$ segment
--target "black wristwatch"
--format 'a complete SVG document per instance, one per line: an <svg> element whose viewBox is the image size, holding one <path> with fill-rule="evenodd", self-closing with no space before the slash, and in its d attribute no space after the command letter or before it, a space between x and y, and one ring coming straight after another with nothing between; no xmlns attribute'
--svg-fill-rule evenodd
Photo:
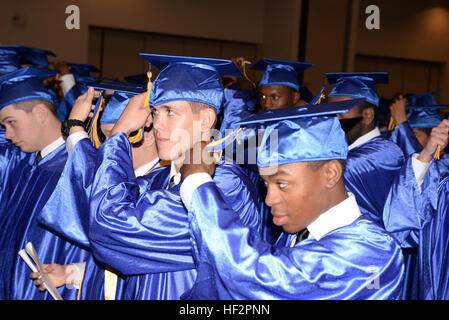
<svg viewBox="0 0 449 320"><path fill-rule="evenodd" d="M68 120L64 120L61 125L61 132L64 138L67 138L69 135L70 128L74 127L75 126L80 126L84 128L85 125L83 121L75 119L66 119Z"/></svg>

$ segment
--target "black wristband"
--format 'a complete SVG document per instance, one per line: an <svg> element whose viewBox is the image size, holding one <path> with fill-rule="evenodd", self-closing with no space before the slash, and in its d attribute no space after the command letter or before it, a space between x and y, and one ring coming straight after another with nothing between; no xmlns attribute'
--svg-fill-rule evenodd
<svg viewBox="0 0 449 320"><path fill-rule="evenodd" d="M64 121L63 121L61 125L61 132L63 136L63 137L67 138L69 136L69 132L70 128L77 126L85 127L85 123L83 121L75 119L68 119Z"/></svg>

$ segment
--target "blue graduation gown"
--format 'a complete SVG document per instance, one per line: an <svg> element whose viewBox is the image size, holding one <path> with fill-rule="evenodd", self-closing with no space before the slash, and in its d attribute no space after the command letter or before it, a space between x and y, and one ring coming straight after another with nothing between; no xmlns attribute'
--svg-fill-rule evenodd
<svg viewBox="0 0 449 320"><path fill-rule="evenodd" d="M91 216L89 212L89 203L92 184L95 173L97 152L89 139L81 139L73 148L68 158L63 171L53 193L42 210L38 220L50 229L62 235L90 251L90 242L88 236L90 220ZM83 278L80 295L80 299L98 300L105 298L104 289L104 276L106 265L97 261L92 255L88 255L86 263L86 266ZM120 296L123 285L124 277L118 273L117 288L117 296ZM58 213L60 212L66 213L61 217ZM161 170L166 170L166 168L161 168Z"/></svg>
<svg viewBox="0 0 449 320"><path fill-rule="evenodd" d="M398 126L391 135L390 140L397 144L401 149L406 157L414 153L420 153L423 148L416 138L414 133L407 120Z"/></svg>
<svg viewBox="0 0 449 320"><path fill-rule="evenodd" d="M147 184L146 192L133 176L129 143L124 134L120 133L111 137L100 147L98 157L98 166L93 184L90 205L93 216L90 227L89 236L95 258L111 266L125 275L134 275L126 277L126 289L122 299L179 299L180 295L192 286L196 275L195 267L192 256L192 249L186 210L182 203L179 193L179 185L169 190L163 189L168 185L169 171L155 173L151 178L152 182ZM242 222L257 229L260 222L256 203L256 194L251 181L240 167L232 162L222 161L217 166L214 179L227 196Z"/></svg>
<svg viewBox="0 0 449 320"><path fill-rule="evenodd" d="M249 142L241 153L241 148L233 144L234 154L236 154L236 161L244 167L251 180L253 181L257 193L258 205L259 211L261 215L261 223L260 230L262 239L274 243L281 233L282 229L273 223L270 208L265 204L266 188L258 172L258 167L254 164L256 159L249 158L250 153L256 154L255 146L251 146ZM221 136L224 137L231 131L239 128L236 123L251 116L255 106L255 97L257 97L257 91L253 90L245 90L237 89L233 86L230 88L225 89L225 99L223 111L223 118L220 129ZM252 165L248 162L254 161Z"/></svg>
<svg viewBox="0 0 449 320"><path fill-rule="evenodd" d="M358 204L361 212L369 217L378 224L383 225L382 218L383 210L393 179L399 171L404 161L404 156L402 151L395 143L380 137L376 137L363 144L349 151L346 164L344 179L347 190L355 195Z"/></svg>
<svg viewBox="0 0 449 320"><path fill-rule="evenodd" d="M393 133L390 139L398 145L403 151L406 157L411 155L414 153L420 153L423 149L422 145L418 141L412 129L407 121L397 127ZM441 154L439 161L439 166L440 177L443 178L449 174L449 154Z"/></svg>
<svg viewBox="0 0 449 320"><path fill-rule="evenodd" d="M0 147L4 145L4 144L8 144L9 139L8 141L6 138L6 131L5 126L4 128L1 124L0 126Z"/></svg>
<svg viewBox="0 0 449 320"><path fill-rule="evenodd" d="M254 229L243 226L234 215L227 213L233 210L224 200L223 195L212 181L202 185L193 193L189 213L195 260L197 264L198 276L194 286L182 299L398 299L401 293L404 269L401 250L397 243L382 228L361 216L353 223L330 232L318 241L314 239L307 239L300 242L293 248L289 247L291 237L283 234L277 244L273 246L262 240Z"/></svg>
<svg viewBox="0 0 449 320"><path fill-rule="evenodd" d="M407 266L406 275L408 279L407 290L409 291L407 296L411 296L416 299L434 300L449 299L449 258L447 254L448 240L448 226L449 220L447 216L449 206L447 197L449 186L449 178L441 179L439 168L439 161L433 160L428 172L421 187L423 192L420 193L413 170L411 156L401 169L393 184L385 206L384 219L386 230L396 237L403 248L416 248L417 251L415 265Z"/></svg>
<svg viewBox="0 0 449 320"><path fill-rule="evenodd" d="M66 162L67 156L65 145L59 147L40 161L39 165L35 165L35 153L25 153L11 144L0 157L1 178L0 201L1 205L0 212L0 230L4 230L0 236L0 278L0 299L53 299L47 292L40 292L29 277L31 271L18 254L19 250L24 249L27 242L32 242L43 263L50 263L54 262L62 264L84 261L86 257L86 251L77 246L64 237L57 235L38 223L38 215L54 189ZM75 299L78 291L64 286L58 289L64 299ZM64 212L57 212L63 218Z"/></svg>

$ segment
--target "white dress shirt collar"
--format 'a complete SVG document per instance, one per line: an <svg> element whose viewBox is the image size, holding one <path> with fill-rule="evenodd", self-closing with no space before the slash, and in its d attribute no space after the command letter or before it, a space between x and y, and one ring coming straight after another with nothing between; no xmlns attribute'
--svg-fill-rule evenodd
<svg viewBox="0 0 449 320"><path fill-rule="evenodd" d="M307 226L308 231L313 238L318 241L325 235L330 232L338 228L348 225L352 223L361 215L360 210L356 201L355 197L352 193L348 193L348 198L331 208L327 211L321 214L317 219Z"/></svg>
<svg viewBox="0 0 449 320"><path fill-rule="evenodd" d="M138 168L134 171L136 177L144 176L147 172L153 168L159 161L159 158L155 158L155 159L149 162Z"/></svg>
<svg viewBox="0 0 449 320"><path fill-rule="evenodd" d="M367 142L372 139L381 135L381 133L378 127L375 127L373 130L360 137L351 144L348 148L350 150L351 150Z"/></svg>
<svg viewBox="0 0 449 320"><path fill-rule="evenodd" d="M42 159L49 154L65 143L65 142L62 136L56 140L51 143L45 147L40 151Z"/></svg>
<svg viewBox="0 0 449 320"><path fill-rule="evenodd" d="M177 171L176 166L174 161L172 161L171 164L169 179L169 182L172 178L173 177L175 185L178 185L181 181L181 173ZM168 190L168 185L167 188Z"/></svg>

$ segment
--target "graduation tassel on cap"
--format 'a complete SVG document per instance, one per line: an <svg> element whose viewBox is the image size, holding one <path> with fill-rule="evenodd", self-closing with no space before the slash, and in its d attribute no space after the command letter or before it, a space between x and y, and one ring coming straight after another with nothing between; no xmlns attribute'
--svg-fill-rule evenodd
<svg viewBox="0 0 449 320"><path fill-rule="evenodd" d="M246 66L247 64L251 64L251 62L246 60L245 59L242 63L242 72L245 79L249 82L250 82L254 89L258 88L257 87L257 86L249 77L246 72Z"/></svg>
<svg viewBox="0 0 449 320"><path fill-rule="evenodd" d="M152 74L150 70L149 72L147 72L148 81L147 86L146 97L144 103L144 108L148 108L149 107L150 95L152 87L152 80L151 82ZM143 138L144 132L143 128L140 128L137 133L133 136L131 136L127 139L131 142L129 143L135 143L140 142Z"/></svg>
<svg viewBox="0 0 449 320"><path fill-rule="evenodd" d="M442 146L438 145L437 149L434 155L434 159L439 160L440 160L441 147Z"/></svg>
<svg viewBox="0 0 449 320"><path fill-rule="evenodd" d="M222 157L223 151L228 145L232 143L237 139L239 138L241 131L242 133L243 128L238 128L240 129L235 130L225 137L219 140L215 141L213 141L207 145L207 151L211 152L215 152L219 151L220 153L218 157L219 158L215 160L218 162Z"/></svg>
<svg viewBox="0 0 449 320"><path fill-rule="evenodd" d="M94 113L90 121L88 132L89 137L94 147L97 149L100 147L101 143L98 133L98 123L100 112L103 110L105 101L104 102L103 92L102 90L99 97L95 107Z"/></svg>
<svg viewBox="0 0 449 320"><path fill-rule="evenodd" d="M327 83L327 78L326 78L324 83L320 91L319 95L315 96L310 103L311 104L321 104L324 99L326 98L324 93Z"/></svg>
<svg viewBox="0 0 449 320"><path fill-rule="evenodd" d="M396 127L397 125L395 120L391 115L389 124L388 129L388 131L393 131Z"/></svg>

